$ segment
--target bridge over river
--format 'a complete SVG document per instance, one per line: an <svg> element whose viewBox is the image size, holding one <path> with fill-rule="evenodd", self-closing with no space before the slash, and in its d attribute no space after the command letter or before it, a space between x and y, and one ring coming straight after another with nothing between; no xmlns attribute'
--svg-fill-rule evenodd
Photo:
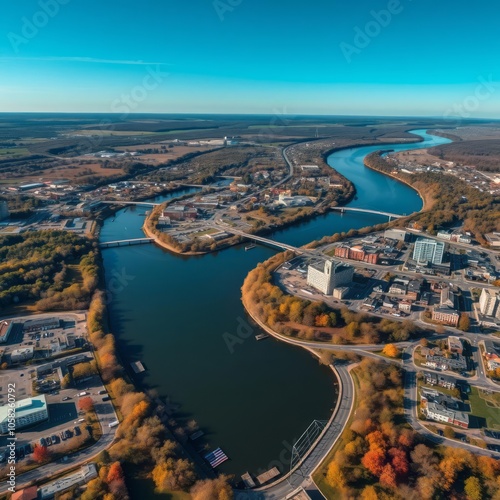
<svg viewBox="0 0 500 500"><path fill-rule="evenodd" d="M385 216L389 217L389 220L404 217L407 215L404 215L375 210L359 208L347 207L331 207L332 210L339 211L342 213L347 212L353 212L368 213Z"/></svg>

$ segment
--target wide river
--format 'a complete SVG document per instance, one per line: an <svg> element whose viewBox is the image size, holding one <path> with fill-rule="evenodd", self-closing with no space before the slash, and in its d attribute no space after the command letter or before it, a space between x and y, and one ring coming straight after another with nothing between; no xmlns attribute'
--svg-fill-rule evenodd
<svg viewBox="0 0 500 500"><path fill-rule="evenodd" d="M330 370L322 366L306 351L271 339L257 343L253 337L260 331L249 325L240 298L240 289L247 272L276 252L261 245L248 252L241 246L199 257L178 257L152 245L106 249L103 253L108 290L111 325L126 361L141 360L147 369L141 380L145 387L156 389L162 398L169 397L171 402L179 405L178 418L194 418L205 432L209 449L221 447L231 459L218 469L238 476L248 470L255 473L280 463L283 470L289 468L289 453L284 453L315 419L328 419L336 401L335 381ZM331 155L327 162L356 185L357 197L349 206L406 214L422 209L422 200L412 188L364 167L363 157L382 146L344 149ZM387 219L376 215L332 212L307 222L275 233L272 238L298 246L331 234L382 222ZM104 222L100 238L102 242L143 236L144 207L123 209ZM425 148L450 141L416 130L425 142L402 145L384 145L384 149L403 150ZM230 348L226 340L229 334L248 333L252 327L254 331L246 340Z"/></svg>

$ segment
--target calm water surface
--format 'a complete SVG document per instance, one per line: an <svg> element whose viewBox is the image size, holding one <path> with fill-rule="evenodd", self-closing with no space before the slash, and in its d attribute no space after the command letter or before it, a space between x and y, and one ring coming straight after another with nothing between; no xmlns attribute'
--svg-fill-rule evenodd
<svg viewBox="0 0 500 500"><path fill-rule="evenodd" d="M230 458L219 470L239 475L248 470L254 473L277 464L282 451L297 439L314 419L328 419L335 404L334 378L328 369L319 365L306 351L270 339L262 342L255 341L256 329L241 343L228 348L225 334L249 334L251 328L240 300L240 289L247 272L276 252L261 245L248 252L241 246L200 257L178 257L152 245L106 249L103 253L107 281L120 274L123 286L114 288L110 305L111 324L126 360L142 360L147 370L141 382L180 405L180 418L195 418L205 432L209 449L221 446ZM362 161L365 155L381 147L351 148L334 153L328 159L329 164L355 183L358 197L350 205L404 214L419 210L423 204L416 192L407 186L364 167ZM383 222L386 218L368 214L341 214L333 212L308 222L274 233L275 239L297 246L333 233ZM104 222L100 241L141 237L145 208L135 207L122 210ZM426 141L418 144L385 146L395 150L416 149L449 141L417 131ZM285 462L281 467L286 470L289 464Z"/></svg>

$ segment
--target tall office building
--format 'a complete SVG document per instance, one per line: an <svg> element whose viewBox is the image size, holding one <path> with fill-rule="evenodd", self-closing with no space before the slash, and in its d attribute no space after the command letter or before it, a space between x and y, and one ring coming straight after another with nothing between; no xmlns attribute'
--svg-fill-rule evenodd
<svg viewBox="0 0 500 500"><path fill-rule="evenodd" d="M483 315L490 317L495 317L500 320L500 293L494 290L487 289L483 289L479 300L480 310Z"/></svg>
<svg viewBox="0 0 500 500"><path fill-rule="evenodd" d="M432 239L424 238L418 238L415 244L413 255L413 259L420 263L425 263L429 262L437 265L442 264L444 254L445 244L441 242Z"/></svg>
<svg viewBox="0 0 500 500"><path fill-rule="evenodd" d="M326 295L331 295L334 288L348 284L352 282L354 271L353 267L339 262L335 262L327 259L322 266L322 264L308 265L307 284L312 286Z"/></svg>
<svg viewBox="0 0 500 500"><path fill-rule="evenodd" d="M10 213L8 207L8 205L6 201L0 201L0 220L3 220L9 217Z"/></svg>

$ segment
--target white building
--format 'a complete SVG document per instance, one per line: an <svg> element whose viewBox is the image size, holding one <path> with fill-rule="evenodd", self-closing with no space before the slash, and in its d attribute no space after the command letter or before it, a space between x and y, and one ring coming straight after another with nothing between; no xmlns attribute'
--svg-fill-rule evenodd
<svg viewBox="0 0 500 500"><path fill-rule="evenodd" d="M0 343L4 343L7 342L9 336L12 330L13 324L11 321L1 321L0 324Z"/></svg>
<svg viewBox="0 0 500 500"><path fill-rule="evenodd" d="M33 346L28 346L30 347L21 348L13 350L11 354L11 362L15 363L25 361L33 358L34 354L34 350Z"/></svg>
<svg viewBox="0 0 500 500"><path fill-rule="evenodd" d="M442 242L427 238L418 238L415 244L413 255L413 259L420 263L425 263L442 264L444 254L445 244Z"/></svg>
<svg viewBox="0 0 500 500"><path fill-rule="evenodd" d="M331 295L334 289L348 284L352 282L354 271L354 267L339 262L335 262L327 259L322 266L322 264L308 265L307 284L317 289L326 295Z"/></svg>
<svg viewBox="0 0 500 500"><path fill-rule="evenodd" d="M480 310L483 315L500 319L500 293L497 291L489 289L483 289L479 300Z"/></svg>
<svg viewBox="0 0 500 500"><path fill-rule="evenodd" d="M42 500L54 498L55 495L64 491L77 485L83 485L87 483L98 476L97 469L94 463L89 463L82 466L80 470L73 473L67 476L62 477L51 483L42 486L39 490L39 496Z"/></svg>
<svg viewBox="0 0 500 500"><path fill-rule="evenodd" d="M15 430L17 430L48 419L48 412L46 400L44 395L20 400L15 403ZM12 409L7 405L0 407L0 431L3 435L9 431L9 414Z"/></svg>

